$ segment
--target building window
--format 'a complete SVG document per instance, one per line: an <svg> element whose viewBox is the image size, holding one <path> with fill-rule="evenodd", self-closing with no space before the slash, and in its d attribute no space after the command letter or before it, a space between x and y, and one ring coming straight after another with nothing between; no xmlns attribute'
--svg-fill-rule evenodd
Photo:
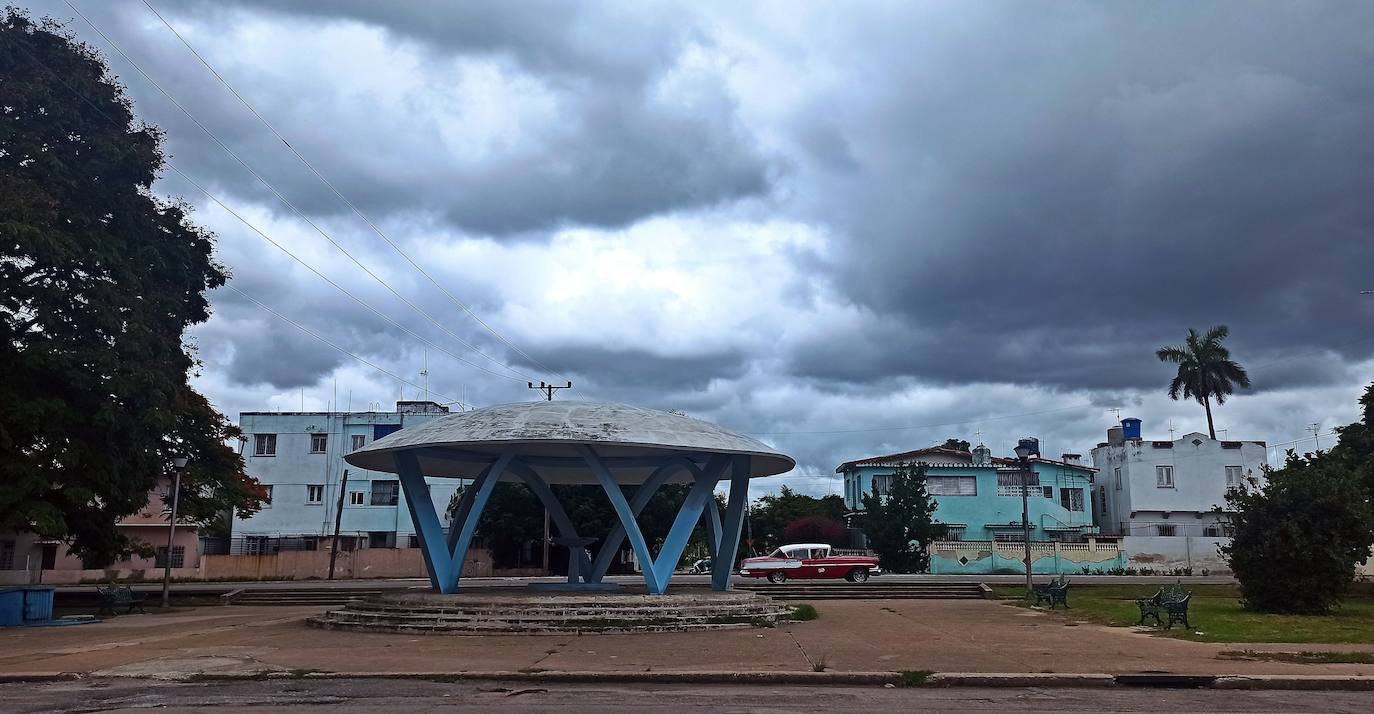
<svg viewBox="0 0 1374 714"><path fill-rule="evenodd" d="M361 491L350 492L350 505L357 506L365 505L365 494Z"/></svg>
<svg viewBox="0 0 1374 714"><path fill-rule="evenodd" d="M358 434L351 436L351 450L356 450L361 448L365 445L366 441L365 435Z"/></svg>
<svg viewBox="0 0 1374 714"><path fill-rule="evenodd" d="M1020 543L1025 541L1024 532L1020 530L1008 530L1004 531L998 531L994 533L994 540L997 542L1013 542Z"/></svg>
<svg viewBox="0 0 1374 714"><path fill-rule="evenodd" d="M1043 493L1043 497L1047 499L1054 499L1054 486L1042 486Z"/></svg>
<svg viewBox="0 0 1374 714"><path fill-rule="evenodd" d="M874 475L872 478L872 488L878 495L883 496L888 494L895 477L890 475Z"/></svg>
<svg viewBox="0 0 1374 714"><path fill-rule="evenodd" d="M1157 488L1174 488L1174 468L1171 466L1156 466Z"/></svg>
<svg viewBox="0 0 1374 714"><path fill-rule="evenodd" d="M327 442L327 434L321 433L311 433L310 453L315 454L322 454L326 452Z"/></svg>
<svg viewBox="0 0 1374 714"><path fill-rule="evenodd" d="M172 547L171 568L184 568L185 546L175 545ZM157 548L155 567L159 568L163 568L167 567L167 549L165 545Z"/></svg>
<svg viewBox="0 0 1374 714"><path fill-rule="evenodd" d="M1002 472L997 474L998 480L998 496L1013 496L1020 497L1022 493L1022 481L1023 477L1021 472ZM1032 472L1027 480L1026 488L1040 491L1039 473Z"/></svg>
<svg viewBox="0 0 1374 714"><path fill-rule="evenodd" d="M1114 468L1114 476L1115 490L1122 490L1122 477L1121 468Z"/></svg>
<svg viewBox="0 0 1374 714"><path fill-rule="evenodd" d="M271 546L270 539L265 536L246 536L244 540L244 553L247 555L264 555L273 553Z"/></svg>
<svg viewBox="0 0 1374 714"><path fill-rule="evenodd" d="M944 532L940 539L946 541L962 541L967 526L961 525L946 525Z"/></svg>
<svg viewBox="0 0 1374 714"><path fill-rule="evenodd" d="M1176 526L1172 524L1158 524L1156 527L1156 535L1161 536L1171 537L1176 535Z"/></svg>
<svg viewBox="0 0 1374 714"><path fill-rule="evenodd" d="M14 570L15 550L15 541L11 540L0 541L0 571L9 570Z"/></svg>
<svg viewBox="0 0 1374 714"><path fill-rule="evenodd" d="M371 484L371 494L370 505L375 506L395 506L398 504L399 486L399 481L373 481Z"/></svg>
<svg viewBox="0 0 1374 714"><path fill-rule="evenodd" d="M273 496L273 485L263 485L262 488L264 492L264 496L260 499L261 507L265 509L271 507Z"/></svg>
<svg viewBox="0 0 1374 714"><path fill-rule="evenodd" d="M1242 466L1225 466L1226 486L1228 490L1233 490L1238 489L1242 486L1243 470Z"/></svg>
<svg viewBox="0 0 1374 714"><path fill-rule="evenodd" d="M1062 488L1060 494L1060 504L1065 510L1076 512L1082 512L1085 510L1084 497L1084 489L1080 488Z"/></svg>
<svg viewBox="0 0 1374 714"><path fill-rule="evenodd" d="M322 504L324 497L324 486L320 485L308 485L306 501L307 504Z"/></svg>
<svg viewBox="0 0 1374 714"><path fill-rule="evenodd" d="M260 457L275 456L277 436L276 434L256 434L254 445L254 456Z"/></svg>
<svg viewBox="0 0 1374 714"><path fill-rule="evenodd" d="M971 476L939 476L937 477L927 477L927 493L934 496L977 496L976 478Z"/></svg>
<svg viewBox="0 0 1374 714"><path fill-rule="evenodd" d="M420 546L418 535L412 535L414 534L408 536L408 548L419 548Z"/></svg>
<svg viewBox="0 0 1374 714"><path fill-rule="evenodd" d="M1203 529L1203 537L1219 537L1220 533L1220 529L1216 526L1208 526Z"/></svg>

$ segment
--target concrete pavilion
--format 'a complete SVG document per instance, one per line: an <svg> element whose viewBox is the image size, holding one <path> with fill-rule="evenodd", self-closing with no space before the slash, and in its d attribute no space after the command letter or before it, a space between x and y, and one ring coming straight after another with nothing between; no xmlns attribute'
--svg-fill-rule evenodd
<svg viewBox="0 0 1374 714"><path fill-rule="evenodd" d="M598 589L618 547L627 537L641 566L649 593L662 595L698 519L705 519L713 565L712 589L727 590L746 510L749 480L788 472L796 461L751 438L687 416L620 404L571 401L545 401L500 405L454 414L389 435L345 456L351 466L398 474L435 591L457 593L461 569L480 517L496 483L503 481L522 482L541 500L570 555L569 588ZM621 521L602 541L594 560L583 555L582 545L598 540L578 533L552 491L550 484L600 484ZM693 485L658 555L653 555L635 519L657 489L668 482ZM473 479L473 487L466 489L447 538L425 484L425 476ZM729 482L726 513L719 513L713 494L718 483Z"/></svg>

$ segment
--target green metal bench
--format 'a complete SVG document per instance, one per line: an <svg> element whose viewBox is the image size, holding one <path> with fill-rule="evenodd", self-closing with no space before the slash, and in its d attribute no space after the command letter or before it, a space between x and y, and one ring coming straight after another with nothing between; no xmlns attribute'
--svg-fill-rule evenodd
<svg viewBox="0 0 1374 714"><path fill-rule="evenodd" d="M1033 592L1036 598L1035 606L1048 602L1050 609L1054 609L1058 605L1062 604L1066 609L1070 609L1067 600L1069 581L1062 576L1047 583L1033 585Z"/></svg>
<svg viewBox="0 0 1374 714"><path fill-rule="evenodd" d="M1135 600L1140 612L1139 625L1144 625L1147 617L1154 619L1155 626L1161 625L1170 630L1173 624L1178 623L1189 629L1188 608L1192 594L1180 585L1166 585L1158 590L1153 596Z"/></svg>
<svg viewBox="0 0 1374 714"><path fill-rule="evenodd" d="M139 612L147 614L143 604L147 596L143 593L137 593L125 586L96 586L101 603L99 614L108 613L112 615L117 614L116 610L121 607L125 608L125 614L131 614L136 607Z"/></svg>

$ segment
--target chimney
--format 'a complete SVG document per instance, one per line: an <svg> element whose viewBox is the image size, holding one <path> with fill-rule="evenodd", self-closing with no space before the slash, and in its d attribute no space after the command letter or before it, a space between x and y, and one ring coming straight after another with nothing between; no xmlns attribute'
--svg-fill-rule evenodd
<svg viewBox="0 0 1374 714"><path fill-rule="evenodd" d="M1076 465L1081 463L1081 454L1073 453L1062 453L1062 461L1067 464L1072 464Z"/></svg>
<svg viewBox="0 0 1374 714"><path fill-rule="evenodd" d="M991 450L983 444L981 442L978 446L972 449L972 464L976 466L987 466L992 464Z"/></svg>

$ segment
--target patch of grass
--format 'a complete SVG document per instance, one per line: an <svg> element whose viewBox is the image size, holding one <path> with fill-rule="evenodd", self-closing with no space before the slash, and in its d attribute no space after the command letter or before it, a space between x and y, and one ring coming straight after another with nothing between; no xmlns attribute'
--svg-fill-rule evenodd
<svg viewBox="0 0 1374 714"><path fill-rule="evenodd" d="M810 604L802 603L804 604L793 605L788 619L795 621L812 621L818 618L818 612L814 606Z"/></svg>
<svg viewBox="0 0 1374 714"><path fill-rule="evenodd" d="M811 662L812 672L824 672L827 668L827 654L822 653Z"/></svg>
<svg viewBox="0 0 1374 714"><path fill-rule="evenodd" d="M903 671L898 673L897 687L920 687L926 685L930 676L934 671L923 670L918 671Z"/></svg>
<svg viewBox="0 0 1374 714"><path fill-rule="evenodd" d="M1159 635L1202 642L1309 643L1374 643L1374 588L1368 583L1355 583L1341 608L1330 615L1287 615L1252 612L1242 608L1238 586L1231 584L1184 584L1193 594L1189 609L1191 628L1155 629ZM1071 586L1068 599L1072 610L1055 610L1061 616L1112 626L1134 627L1139 621L1139 612L1134 599L1148 597L1158 589L1157 585L1096 585L1092 586ZM1027 606L1022 588L1011 586L996 586L993 593L1012 604Z"/></svg>
<svg viewBox="0 0 1374 714"><path fill-rule="evenodd" d="M1374 664L1374 652L1342 652L1320 651L1284 652L1268 652L1249 650L1243 651L1223 651L1217 655L1221 659L1255 661L1271 661L1302 664Z"/></svg>

